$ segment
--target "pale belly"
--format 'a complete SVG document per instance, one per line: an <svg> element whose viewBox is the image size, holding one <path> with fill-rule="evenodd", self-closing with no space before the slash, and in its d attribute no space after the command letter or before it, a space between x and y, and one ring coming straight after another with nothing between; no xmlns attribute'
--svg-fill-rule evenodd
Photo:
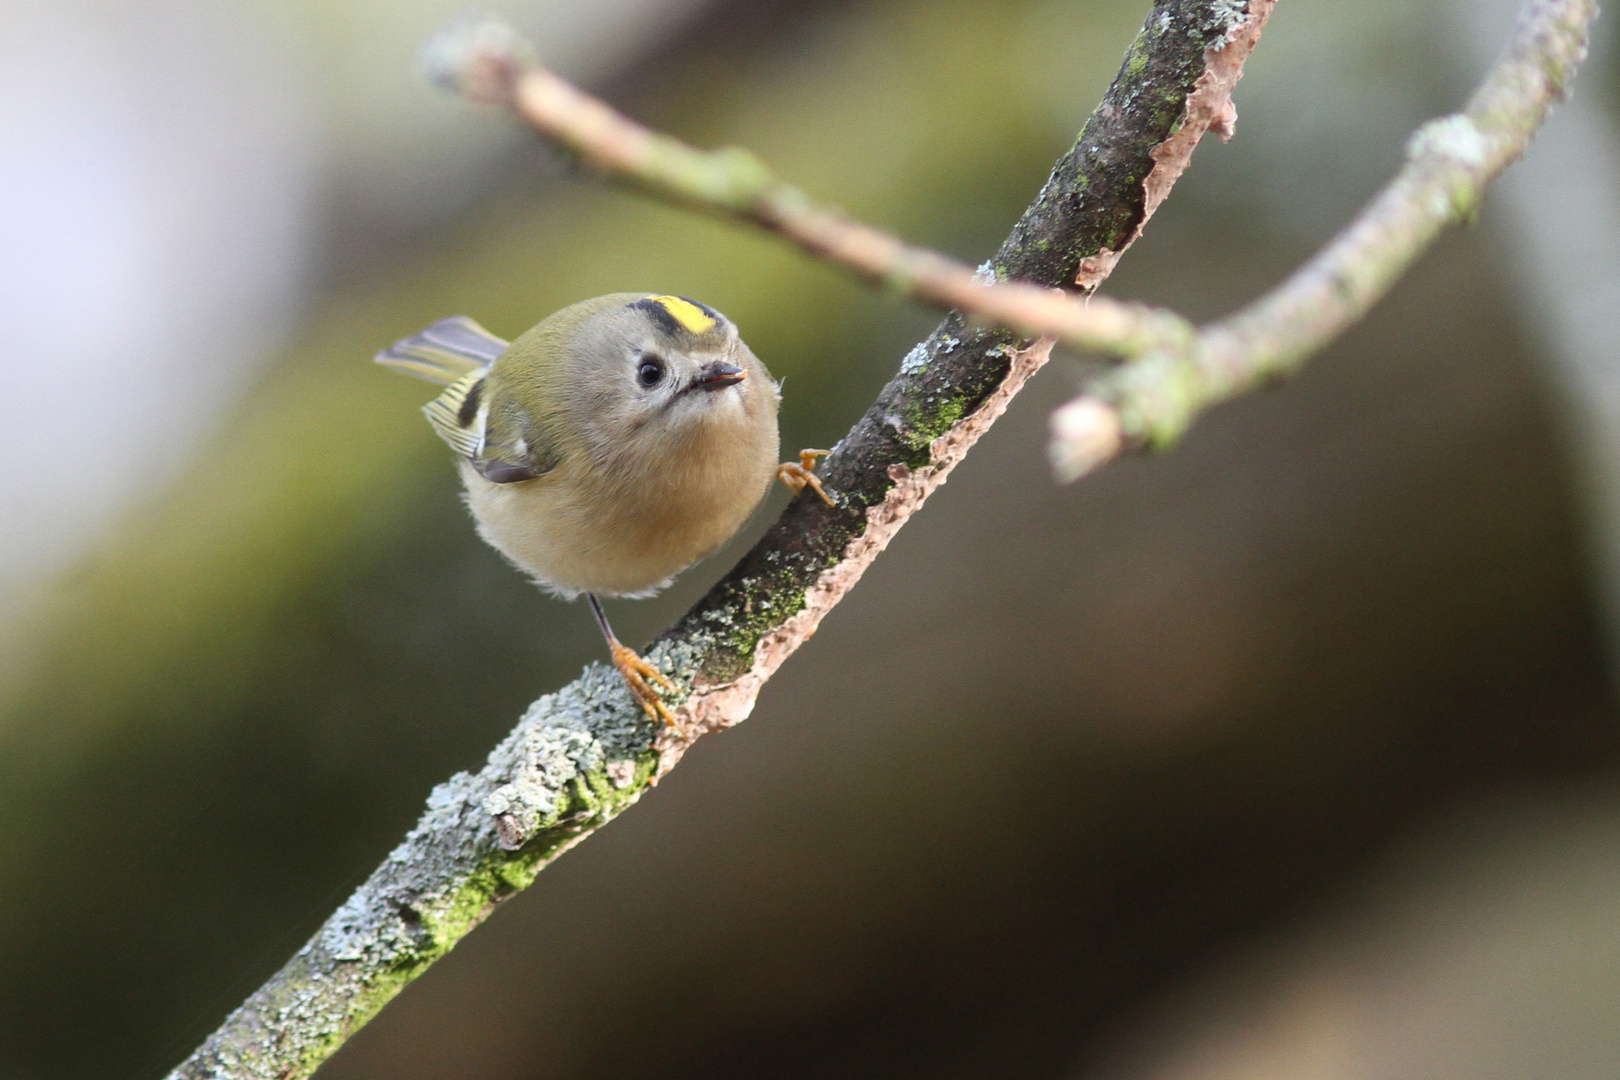
<svg viewBox="0 0 1620 1080"><path fill-rule="evenodd" d="M775 472L774 446L771 453L723 475L691 477L687 483L630 494L593 490L568 475L566 464L552 474L521 483L498 485L486 480L464 462L460 469L480 535L541 585L569 598L583 591L618 596L651 594L688 566L715 551L739 530L761 501Z"/></svg>

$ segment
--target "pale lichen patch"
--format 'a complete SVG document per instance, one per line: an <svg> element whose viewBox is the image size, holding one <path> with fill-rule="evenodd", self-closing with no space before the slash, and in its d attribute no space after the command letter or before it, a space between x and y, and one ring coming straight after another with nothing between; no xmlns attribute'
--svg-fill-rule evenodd
<svg viewBox="0 0 1620 1080"><path fill-rule="evenodd" d="M911 349L902 360L900 371L902 375L914 375L926 368L930 362L931 355L926 342L918 344Z"/></svg>
<svg viewBox="0 0 1620 1080"><path fill-rule="evenodd" d="M1412 158L1435 156L1445 158L1472 170L1483 167L1489 159L1492 142L1468 115L1456 114L1434 120L1420 127L1407 142L1407 157Z"/></svg>

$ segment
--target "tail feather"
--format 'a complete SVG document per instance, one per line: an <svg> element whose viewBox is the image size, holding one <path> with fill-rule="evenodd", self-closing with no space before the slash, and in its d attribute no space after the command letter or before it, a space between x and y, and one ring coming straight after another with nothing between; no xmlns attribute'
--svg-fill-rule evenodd
<svg viewBox="0 0 1620 1080"><path fill-rule="evenodd" d="M491 334L468 316L456 316L439 320L420 332L401 340L375 356L376 362L433 383L446 386L456 384L472 373L488 367L505 351L509 343Z"/></svg>

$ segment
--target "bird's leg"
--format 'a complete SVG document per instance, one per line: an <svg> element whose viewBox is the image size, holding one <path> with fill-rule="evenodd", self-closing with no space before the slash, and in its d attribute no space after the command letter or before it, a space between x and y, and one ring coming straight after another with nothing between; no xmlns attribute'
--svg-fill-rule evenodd
<svg viewBox="0 0 1620 1080"><path fill-rule="evenodd" d="M807 486L811 487L828 506L834 505L833 501L824 489L820 480L813 472L817 458L830 455L831 450L805 449L800 452L800 461L796 463L784 463L778 466L777 476L780 481L796 494L800 492Z"/></svg>
<svg viewBox="0 0 1620 1080"><path fill-rule="evenodd" d="M674 684L655 666L621 643L611 629L601 605L594 593L585 595L596 621L608 644L613 664L621 674L631 692L647 714L649 718L674 728L676 722L651 682L655 682L665 690L675 690Z"/></svg>

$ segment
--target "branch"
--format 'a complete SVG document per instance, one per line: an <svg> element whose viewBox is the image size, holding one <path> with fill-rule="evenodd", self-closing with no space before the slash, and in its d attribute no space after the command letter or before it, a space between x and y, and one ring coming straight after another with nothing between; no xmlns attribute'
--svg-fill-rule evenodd
<svg viewBox="0 0 1620 1080"><path fill-rule="evenodd" d="M1127 355L1190 341L1195 328L1177 314L1139 304L1089 296L1118 255L1107 248L1092 255L1092 264L1053 283L1066 289L1078 283L1083 296L1032 283L1039 278L994 273L989 263L978 270L933 250L917 247L812 200L804 191L775 176L753 153L735 146L704 152L639 124L536 63L526 44L507 25L479 18L452 29L430 47L426 60L435 80L476 102L509 108L546 139L567 150L594 171L666 201L759 226L893 294L964 313L1032 338L1048 336L1077 349ZM1234 118L1187 100L1179 139L1189 152L1213 122L1227 138ZM1260 29L1257 21L1247 41L1218 50L1231 79L1212 79L1201 91L1224 102ZM1156 200L1137 223L1137 230L1157 205Z"/></svg>
<svg viewBox="0 0 1620 1080"><path fill-rule="evenodd" d="M1202 329L1187 343L1157 348L1105 376L1053 414L1050 457L1060 480L1073 480L1130 446L1166 446L1179 438L1201 411L1265 382L1294 372L1302 362L1363 317L1446 226L1473 218L1488 184L1523 153L1555 101L1562 99L1586 49L1588 23L1596 16L1596 0L1529 0L1508 49L1477 88L1464 112L1428 122L1409 140L1406 165L1343 232L1278 288L1234 315Z"/></svg>
<svg viewBox="0 0 1620 1080"><path fill-rule="evenodd" d="M770 674L799 646L1047 358L1051 343L952 316L906 357L898 374L820 470L839 504L797 498L744 560L646 651L682 688L672 699L681 728L677 735L649 725L612 668L592 664L577 681L535 702L477 775L460 773L435 789L417 826L302 949L171 1074L172 1080L294 1080L308 1075L390 999L563 851L615 817L676 762L694 737L744 720ZM1042 288L1096 287L1161 200L1204 130L1230 119L1226 97L1275 0L1157 0L1112 87L986 271L998 281L1018 279ZM822 210L796 218L791 198L785 216L827 228L829 250L854 248L907 256L904 246ZM615 115L580 95L590 115L622 134Z"/></svg>

